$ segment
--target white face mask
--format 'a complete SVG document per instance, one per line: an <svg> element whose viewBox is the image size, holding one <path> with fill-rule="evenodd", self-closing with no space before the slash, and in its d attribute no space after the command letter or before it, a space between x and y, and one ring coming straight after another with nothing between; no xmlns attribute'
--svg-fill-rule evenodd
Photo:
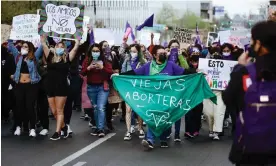
<svg viewBox="0 0 276 166"><path fill-rule="evenodd" d="M28 53L28 51L24 49L21 49L21 55L27 55Z"/></svg>
<svg viewBox="0 0 276 166"><path fill-rule="evenodd" d="M230 56L232 54L229 52L223 52L223 56Z"/></svg>
<svg viewBox="0 0 276 166"><path fill-rule="evenodd" d="M138 57L138 53L131 53L131 59L134 59Z"/></svg>

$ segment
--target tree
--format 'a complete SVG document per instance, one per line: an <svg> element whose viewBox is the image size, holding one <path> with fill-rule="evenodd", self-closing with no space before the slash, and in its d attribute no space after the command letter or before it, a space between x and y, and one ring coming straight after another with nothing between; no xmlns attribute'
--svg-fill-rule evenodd
<svg viewBox="0 0 276 166"><path fill-rule="evenodd" d="M189 11L188 11L178 20L177 25L177 26L184 27L190 29L194 29L196 28L196 24L198 24L198 28L200 29L204 29L208 27L209 23L205 22L199 17L194 13Z"/></svg>
<svg viewBox="0 0 276 166"><path fill-rule="evenodd" d="M176 15L174 11L175 11L174 9L170 4L164 3L162 8L160 12L157 15L157 23L160 24L164 24L169 26L173 26L174 23L177 19Z"/></svg>
<svg viewBox="0 0 276 166"><path fill-rule="evenodd" d="M37 13L37 9L40 9L41 7L41 1L1 1L1 24L7 24L11 25L13 17L18 15L25 14L35 14Z"/></svg>

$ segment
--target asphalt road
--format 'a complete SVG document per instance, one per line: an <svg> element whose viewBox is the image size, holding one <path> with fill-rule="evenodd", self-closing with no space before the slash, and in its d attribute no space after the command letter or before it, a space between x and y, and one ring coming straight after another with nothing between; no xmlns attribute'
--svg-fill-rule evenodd
<svg viewBox="0 0 276 166"><path fill-rule="evenodd" d="M46 137L38 137L31 139L26 134L16 138L9 130L12 124L2 124L1 131L1 150L2 154L1 165L4 166L87 166L229 166L233 165L228 160L228 156L231 144L231 139L228 132L226 130L226 136L222 137L221 141L213 141L208 138L207 126L205 123L199 137L194 140L185 140L182 133L182 142L178 144L174 143L172 137L169 149L161 149L157 146L152 152L145 152L140 144L141 140L136 136L134 135L132 140L128 142L123 141L123 137L125 132L125 125L115 118L114 123L116 130L112 133L108 134L105 138L99 139L96 137L90 135L90 129L88 126L88 122L79 119L79 113L74 112L72 118L71 127L74 133L72 138L56 141L50 141L49 138L54 131L55 121L50 119L50 136ZM184 123L182 123L182 131L184 128Z"/></svg>

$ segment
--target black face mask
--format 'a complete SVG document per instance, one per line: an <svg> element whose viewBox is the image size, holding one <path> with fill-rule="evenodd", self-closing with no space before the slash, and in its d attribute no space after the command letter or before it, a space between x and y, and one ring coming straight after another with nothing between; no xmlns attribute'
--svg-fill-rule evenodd
<svg viewBox="0 0 276 166"><path fill-rule="evenodd" d="M159 61L162 63L164 63L166 60L167 59L166 54L160 54L159 57Z"/></svg>

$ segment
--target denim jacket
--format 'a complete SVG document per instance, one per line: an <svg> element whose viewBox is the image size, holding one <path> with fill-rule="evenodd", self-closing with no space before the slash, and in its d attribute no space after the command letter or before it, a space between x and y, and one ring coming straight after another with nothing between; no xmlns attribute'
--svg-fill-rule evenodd
<svg viewBox="0 0 276 166"><path fill-rule="evenodd" d="M32 60L26 60L26 61L28 68L30 76L31 82L31 84L35 84L39 82L41 79L41 77L38 72L37 67L34 61ZM21 56L18 58L18 62L16 64L16 70L14 74L14 81L17 83L19 83L20 75L21 66L23 58L23 56ZM12 41L9 40L8 45L8 49L13 55L16 62L18 55L19 57L19 53L17 49L12 42ZM40 57L41 57L43 53L43 49L41 45L36 51L35 54L36 62L38 62Z"/></svg>

